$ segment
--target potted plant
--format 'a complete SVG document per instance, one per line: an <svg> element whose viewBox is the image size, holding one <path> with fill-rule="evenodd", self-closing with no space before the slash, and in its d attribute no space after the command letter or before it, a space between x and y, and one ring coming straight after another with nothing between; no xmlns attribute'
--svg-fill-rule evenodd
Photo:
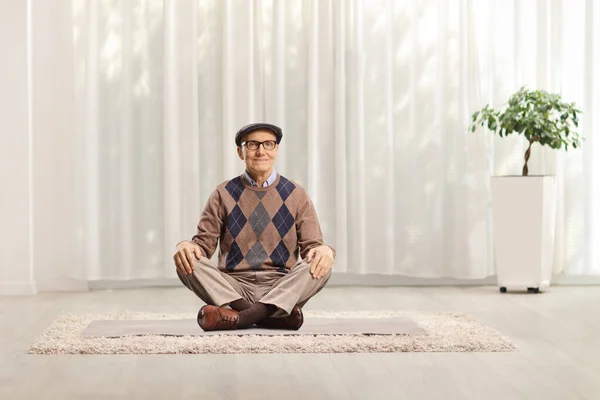
<svg viewBox="0 0 600 400"><path fill-rule="evenodd" d="M529 175L528 164L531 154L532 145L536 143L556 149L578 148L582 139L577 132L581 110L577 108L576 104L563 102L559 94L552 94L542 90L529 90L523 87L509 98L508 105L502 110L494 110L487 105L472 115L471 132L475 132L479 126L484 127L503 137L513 134L523 135L527 140L529 145L524 155L524 163L521 175L492 177L492 211L494 223L494 238L495 256L498 284L502 293L506 292L508 288L525 288L536 293L550 284L554 259L555 184L553 175Z"/></svg>

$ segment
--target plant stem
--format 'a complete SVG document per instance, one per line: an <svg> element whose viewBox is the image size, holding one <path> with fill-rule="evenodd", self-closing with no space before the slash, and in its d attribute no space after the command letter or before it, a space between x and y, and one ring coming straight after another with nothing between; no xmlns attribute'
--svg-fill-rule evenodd
<svg viewBox="0 0 600 400"><path fill-rule="evenodd" d="M525 162L522 173L523 176L528 176L528 168L527 164L530 157L531 149L531 148L533 141L529 141L529 145L528 148L525 153Z"/></svg>

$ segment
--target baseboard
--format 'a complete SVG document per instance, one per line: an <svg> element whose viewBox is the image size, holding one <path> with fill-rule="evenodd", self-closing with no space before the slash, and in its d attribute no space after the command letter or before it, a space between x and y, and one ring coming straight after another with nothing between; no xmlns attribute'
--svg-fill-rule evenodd
<svg viewBox="0 0 600 400"><path fill-rule="evenodd" d="M90 281L88 284L89 290L115 290L128 289L151 288L176 287L182 286L181 281L177 278L157 278L153 279L146 279L124 280L102 280Z"/></svg>
<svg viewBox="0 0 600 400"><path fill-rule="evenodd" d="M496 286L497 283L496 276L492 276L480 279L436 278L420 278L392 275L366 275L334 273L328 283L328 287L335 286L341 286L398 287L406 286L409 287L414 286L418 287L435 286ZM147 279L118 281L114 280L107 280L89 281L89 290L112 290L157 287L178 287L183 286L178 278L159 278L157 279ZM553 277L551 285L560 286L571 286L600 285L600 275L590 275L572 276L558 275Z"/></svg>
<svg viewBox="0 0 600 400"><path fill-rule="evenodd" d="M74 292L89 291L89 282L80 280L70 279L57 279L55 280L41 280L37 282L37 288L39 292Z"/></svg>
<svg viewBox="0 0 600 400"><path fill-rule="evenodd" d="M327 286L374 286L378 287L393 286L491 286L496 285L496 280L495 276L482 279L431 278L416 278L403 276L389 275L378 275L372 274L364 275L341 273L337 274L333 273ZM178 278L157 278L155 279L119 280L105 280L89 281L89 290L126 289L153 287L177 287L182 285Z"/></svg>
<svg viewBox="0 0 600 400"><path fill-rule="evenodd" d="M377 287L400 286L492 286L496 284L496 276L478 279L444 278L423 278L393 275L368 274L364 275L344 273L337 274L333 273L328 285L333 286L366 286Z"/></svg>
<svg viewBox="0 0 600 400"><path fill-rule="evenodd" d="M551 285L567 285L576 286L583 285L581 286L590 285L594 286L596 285L600 285L600 275L557 275L552 278Z"/></svg>
<svg viewBox="0 0 600 400"><path fill-rule="evenodd" d="M0 283L0 296L6 296L29 295L35 295L37 292L37 286L35 282L10 282L8 283Z"/></svg>
<svg viewBox="0 0 600 400"><path fill-rule="evenodd" d="M21 295L33 295L39 292L60 292L69 291L108 290L166 287L179 287L183 284L176 278L157 278L155 279L123 280L100 280L87 282L79 280L64 280L33 282L18 282L0 283L0 296ZM420 278L392 275L376 275L372 274L364 275L341 273L333 273L328 286L368 286L372 287L433 286L496 286L496 277L492 276L481 279L433 278ZM551 286L593 286L600 285L600 275L557 275L552 278Z"/></svg>

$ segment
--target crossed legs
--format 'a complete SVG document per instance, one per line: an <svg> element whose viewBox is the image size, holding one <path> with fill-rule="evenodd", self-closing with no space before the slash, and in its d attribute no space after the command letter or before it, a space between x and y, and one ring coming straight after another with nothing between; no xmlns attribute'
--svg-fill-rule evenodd
<svg viewBox="0 0 600 400"><path fill-rule="evenodd" d="M235 272L230 274L222 272L205 257L195 261L194 271L188 275L178 272L179 277L183 284L191 290L208 305L215 308L202 308L213 313L218 313L214 317L218 320L222 318L230 319L233 324L224 324L223 329L232 329L248 327L263 322L265 327L277 327L282 324L272 323L274 319L283 322L287 318L295 321L293 325L298 327L298 318L302 319L301 308L308 300L321 291L330 278L330 273L320 279L314 279L310 273L310 264L302 261L295 265L288 274L283 274L269 271L253 272ZM223 309L226 304L235 310ZM237 311L241 311L238 318Z"/></svg>

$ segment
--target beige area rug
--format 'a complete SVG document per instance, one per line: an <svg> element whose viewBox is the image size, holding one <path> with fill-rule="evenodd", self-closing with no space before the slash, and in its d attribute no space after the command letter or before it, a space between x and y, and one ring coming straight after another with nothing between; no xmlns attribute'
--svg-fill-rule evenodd
<svg viewBox="0 0 600 400"><path fill-rule="evenodd" d="M378 335L352 334L337 334L275 335L271 336L252 334L235 335L231 334L196 336L137 335L114 337L104 337L84 336L84 331L93 321L110 320L178 320L195 318L195 314L130 313L69 315L58 318L26 352L30 354L188 354L281 353L420 352L504 352L516 350L516 346L506 337L466 315L454 313L371 311L351 312L307 312L304 319L319 318L342 318L359 319L404 318L412 321L423 330L416 333Z"/></svg>

